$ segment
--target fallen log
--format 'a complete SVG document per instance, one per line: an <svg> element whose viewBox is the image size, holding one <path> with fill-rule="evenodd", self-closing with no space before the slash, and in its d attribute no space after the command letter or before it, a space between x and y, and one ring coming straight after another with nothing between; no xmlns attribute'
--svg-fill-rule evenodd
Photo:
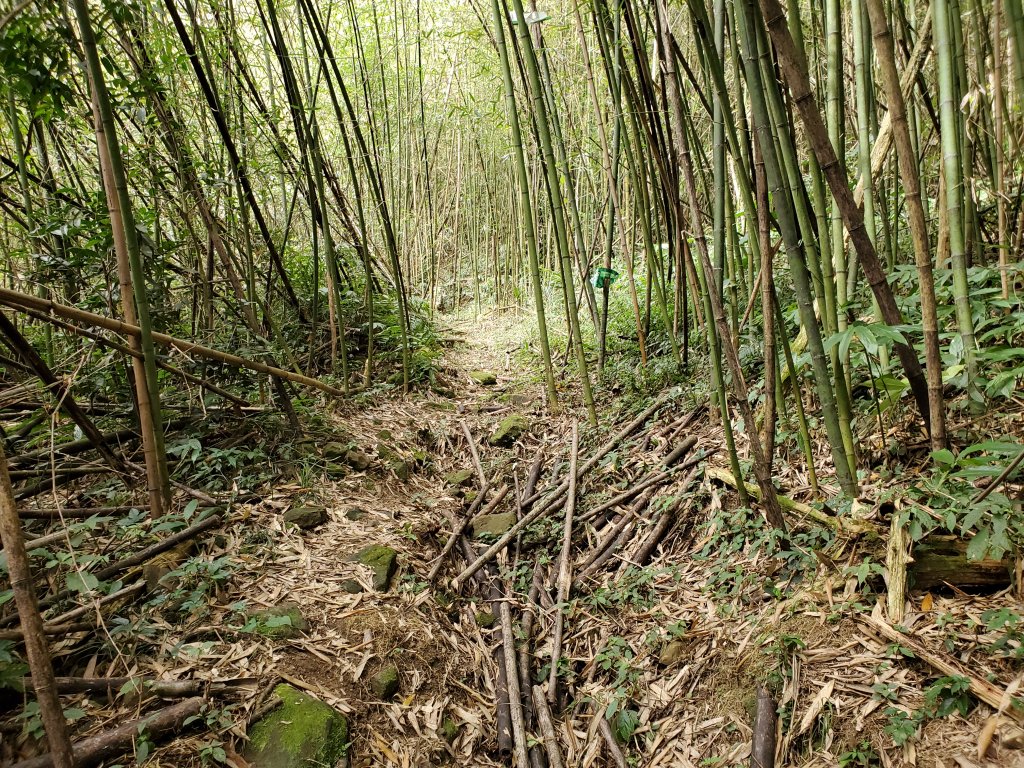
<svg viewBox="0 0 1024 768"><path fill-rule="evenodd" d="M150 741L155 741L181 730L188 719L201 712L206 703L204 697L193 697L160 710L148 716L131 721L111 730L72 744L74 768L87 768L130 751L140 733L144 733ZM12 768L52 768L54 762L50 753L16 763Z"/></svg>
<svg viewBox="0 0 1024 768"><path fill-rule="evenodd" d="M62 636L78 632L91 631L95 628L95 625L89 622L78 622L79 623L44 624L43 629L43 633L48 636ZM20 629L13 629L11 630L0 630L0 640L22 641L24 638L24 632Z"/></svg>
<svg viewBox="0 0 1024 768"><path fill-rule="evenodd" d="M964 590L994 591L1009 586L1012 580L1013 564L1011 560L987 558L980 560L969 559L966 554L969 542L950 536L930 536L913 547L909 563L906 567L907 584L911 589L924 591L952 586Z"/></svg>

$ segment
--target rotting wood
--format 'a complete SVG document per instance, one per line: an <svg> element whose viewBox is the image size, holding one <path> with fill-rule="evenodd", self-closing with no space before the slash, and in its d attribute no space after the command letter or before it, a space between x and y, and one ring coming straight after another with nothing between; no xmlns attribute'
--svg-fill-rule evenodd
<svg viewBox="0 0 1024 768"><path fill-rule="evenodd" d="M588 510L582 519L591 520L607 510L612 509L629 500L640 493L667 480L674 475L675 470L668 470L653 474L591 510Z"/></svg>
<svg viewBox="0 0 1024 768"><path fill-rule="evenodd" d="M36 696L42 721L53 758L49 763L59 768L69 768L73 765L71 744L67 733L64 715L57 694L50 652L44 631L27 552L25 548L9 477L7 473L6 457L0 442L0 540L4 544L9 578L16 604L26 646L26 654L33 678L37 680Z"/></svg>
<svg viewBox="0 0 1024 768"><path fill-rule="evenodd" d="M157 742L165 736L180 731L189 718L200 713L208 701L202 697L192 697L141 718L127 722L118 727L72 744L74 768L85 768L130 751L139 733L144 731L150 741ZM16 763L12 768L50 768L56 764L51 755L47 754Z"/></svg>
<svg viewBox="0 0 1024 768"><path fill-rule="evenodd" d="M672 390L661 397L605 442L600 449L581 465L578 470L579 480L623 440L641 426L658 410L669 402L675 396L676 392ZM543 497L548 496L548 502L553 500L568 490L568 478L558 483L550 483L544 488L537 490L523 501L523 506L527 507Z"/></svg>
<svg viewBox="0 0 1024 768"><path fill-rule="evenodd" d="M903 621L905 608L907 581L907 568L912 559L910 555L910 536L904 521L899 514L892 514L889 537L887 542L885 579L887 588L887 615L890 623L899 623Z"/></svg>
<svg viewBox="0 0 1024 768"><path fill-rule="evenodd" d="M971 693L977 698L998 712L1013 718L1019 725L1024 725L1024 715L1019 708L1013 705L1013 694L974 674L956 660L944 654L930 650L913 636L899 632L881 619L881 607L879 603L870 616L860 616L861 621L886 639L912 651L915 656L946 676L959 676L968 680Z"/></svg>
<svg viewBox="0 0 1024 768"><path fill-rule="evenodd" d="M1010 585L1014 568L1012 558L973 560L966 555L969 542L952 536L931 535L913 546L907 569L908 585L911 589L922 591L947 588L951 586L964 590L994 591Z"/></svg>

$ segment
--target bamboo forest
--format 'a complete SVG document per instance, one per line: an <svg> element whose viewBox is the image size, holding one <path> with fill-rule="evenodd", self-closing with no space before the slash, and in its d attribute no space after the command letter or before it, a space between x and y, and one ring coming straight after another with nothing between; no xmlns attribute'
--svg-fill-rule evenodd
<svg viewBox="0 0 1024 768"><path fill-rule="evenodd" d="M468 766L523 768L1024 767L1024 0L64 0L0 0L0 767L309 768Z"/></svg>

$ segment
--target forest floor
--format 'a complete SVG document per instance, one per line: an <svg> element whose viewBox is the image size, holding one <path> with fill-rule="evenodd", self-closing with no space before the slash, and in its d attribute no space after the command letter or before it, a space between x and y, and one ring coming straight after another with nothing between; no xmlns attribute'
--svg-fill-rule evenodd
<svg viewBox="0 0 1024 768"><path fill-rule="evenodd" d="M603 456L579 483L571 555L575 588L565 614L558 696L551 710L563 765L728 766L748 763L758 687L767 686L779 703L778 766L1024 765L1024 738L1009 700L1022 679L1017 663L992 650L1009 635L989 629L981 614L1019 605L1012 589L976 596L951 589L909 595L905 643L885 636L880 577L864 563L884 561L885 512L867 508L857 530L830 531L795 513L790 546L783 556L759 522L738 509L733 490L713 481L705 469L727 469L721 430L704 405L677 391L661 394L661 407ZM494 500L504 484L510 488L496 511L518 514L535 456L544 456L537 488L553 488L567 472L574 414L547 414L541 378L516 353L528 342L513 318L454 323L435 389L410 396L364 397L327 413L291 479L254 503L236 505L223 531L201 546L211 562L229 562L230 576L197 619L159 613L132 658L121 658L99 674L252 681L219 732L229 765L243 766L245 724L265 707L274 685L283 682L305 691L348 715L351 766L510 765L507 713L497 714L509 687L498 667L502 632L497 609L506 598L516 622L529 613L527 642L518 658L524 683L546 681L551 655L563 510L558 506L501 553L487 579L498 595L469 582L456 594L449 580L466 566L466 552L456 547L432 585L427 578L443 544L466 513L468 491L481 485L462 426L471 433ZM607 406L597 433L581 421L580 463L653 400L634 396ZM154 765L198 765L213 736L208 732L185 735L153 752ZM354 558L369 545L395 551L397 570L386 589L374 589L372 570ZM75 703L94 725L135 715L131 705L93 695ZM280 632L253 631L252 610L297 605L302 618ZM301 505L325 507L326 521L308 531L283 524L283 513ZM516 413L528 424L520 438L498 447L488 441L500 422ZM1004 696L1001 718L959 687L962 680ZM781 465L777 482L785 495L806 500L805 480ZM398 670L398 691L382 699L374 689L374 678L391 665ZM617 506L604 502L650 481L649 487ZM471 377L473 370L494 372L497 382L484 386ZM65 658L95 675L97 665L68 652ZM685 443L680 462L666 468L666 458ZM356 450L344 468L327 458ZM450 482L459 470L471 470L463 486Z"/></svg>

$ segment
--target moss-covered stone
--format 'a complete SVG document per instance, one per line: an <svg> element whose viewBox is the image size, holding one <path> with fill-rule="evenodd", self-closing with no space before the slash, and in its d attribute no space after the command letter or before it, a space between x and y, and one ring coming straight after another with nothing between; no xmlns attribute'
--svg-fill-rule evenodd
<svg viewBox="0 0 1024 768"><path fill-rule="evenodd" d="M456 487L467 486L471 484L475 473L473 469L468 468L449 473L445 476L445 480L448 485Z"/></svg>
<svg viewBox="0 0 1024 768"><path fill-rule="evenodd" d="M364 591L362 584L358 581L354 579L346 579L341 582L341 588L346 592L350 594L357 594Z"/></svg>
<svg viewBox="0 0 1024 768"><path fill-rule="evenodd" d="M475 620L478 626L484 629L490 629L496 624L496 618L493 613L482 611L476 613Z"/></svg>
<svg viewBox="0 0 1024 768"><path fill-rule="evenodd" d="M488 515L481 515L474 519L472 523L473 537L478 538L487 536L494 537L499 537L508 532L517 521L515 513L510 512L508 513L500 513Z"/></svg>
<svg viewBox="0 0 1024 768"><path fill-rule="evenodd" d="M349 449L344 456L344 462L356 471L364 471L369 467L372 461L371 456L359 449Z"/></svg>
<svg viewBox="0 0 1024 768"><path fill-rule="evenodd" d="M324 507L318 506L299 506L287 510L283 515L283 522L288 525L292 525L304 530L308 530L314 528L327 522L328 516L327 511Z"/></svg>
<svg viewBox="0 0 1024 768"><path fill-rule="evenodd" d="M381 700L387 700L394 696L397 692L399 687L399 674L396 665L387 665L370 678L370 687L375 697Z"/></svg>
<svg viewBox="0 0 1024 768"><path fill-rule="evenodd" d="M666 666L670 666L686 658L687 647L683 640L676 639L664 644L659 653L659 663Z"/></svg>
<svg viewBox="0 0 1024 768"><path fill-rule="evenodd" d="M326 704L284 683L275 688L275 693L283 704L256 722L249 731L249 742L242 755L255 768L308 768L312 766L335 766L345 755L348 743L348 722L344 716Z"/></svg>
<svg viewBox="0 0 1024 768"><path fill-rule="evenodd" d="M344 513L345 518L351 521L359 521L367 516L367 511L357 506L353 506L346 509Z"/></svg>
<svg viewBox="0 0 1024 768"><path fill-rule="evenodd" d="M524 433L529 429L530 424L527 418L519 414L512 414L503 419L498 425L494 432L489 439L490 444L497 446L510 446Z"/></svg>
<svg viewBox="0 0 1024 768"><path fill-rule="evenodd" d="M263 636L274 639L287 639L295 637L308 630L309 626L298 605L292 602L286 602L266 609L252 610L246 613L249 618L255 618L257 622L254 631Z"/></svg>
<svg viewBox="0 0 1024 768"><path fill-rule="evenodd" d="M494 386L497 382L497 378L495 374L489 371L475 370L469 373L471 379L482 386Z"/></svg>
<svg viewBox="0 0 1024 768"><path fill-rule="evenodd" d="M360 551L354 558L357 562L370 567L374 572L373 583L374 590L386 592L397 569L397 552L391 548L381 545L373 545Z"/></svg>
<svg viewBox="0 0 1024 768"><path fill-rule="evenodd" d="M321 455L328 460L334 460L343 459L345 455L349 450L349 446L341 442L334 441L324 444L321 450Z"/></svg>

